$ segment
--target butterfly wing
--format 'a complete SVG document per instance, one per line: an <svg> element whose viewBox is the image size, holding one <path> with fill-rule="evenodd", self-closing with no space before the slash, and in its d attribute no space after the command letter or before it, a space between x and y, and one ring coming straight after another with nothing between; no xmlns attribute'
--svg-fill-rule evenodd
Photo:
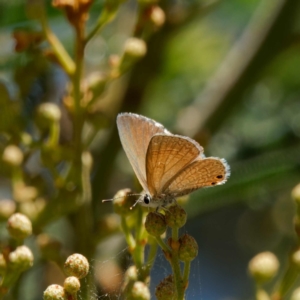
<svg viewBox="0 0 300 300"><path fill-rule="evenodd" d="M193 161L203 152L203 148L193 140L187 137L172 135L157 134L152 137L146 155L146 174L148 189L151 195L159 195L164 191L164 187L172 178Z"/></svg>
<svg viewBox="0 0 300 300"><path fill-rule="evenodd" d="M136 114L128 113L122 113L117 116L117 125L121 142L124 150L129 160L140 183L146 192L148 191L146 177L146 169L145 162L146 154L149 143L151 139L156 133L160 133L169 134L169 132L160 124L150 119Z"/></svg>
<svg viewBox="0 0 300 300"><path fill-rule="evenodd" d="M175 197L186 195L197 189L204 187L208 187L218 185L225 183L228 178L230 174L230 170L227 162L223 159L216 158L212 157L207 157L209 158L198 159L183 169L169 181L168 185L165 189L165 193L173 195Z"/></svg>

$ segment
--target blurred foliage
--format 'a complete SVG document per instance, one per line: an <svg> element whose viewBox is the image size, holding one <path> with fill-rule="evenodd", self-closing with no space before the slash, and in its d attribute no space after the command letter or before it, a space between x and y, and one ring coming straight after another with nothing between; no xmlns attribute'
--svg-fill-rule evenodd
<svg viewBox="0 0 300 300"><path fill-rule="evenodd" d="M44 38L38 39L41 28L39 22L28 17L28 6L40 1L0 1L0 100L2 112L0 123L0 141L1 155L8 144L20 145L24 154L22 195L35 198L33 202L17 203L17 209L32 220L35 237L45 233L54 238L51 244L60 256L53 258L41 253L41 244L37 248L35 238L29 238L27 244L33 249L35 264L29 272L25 272L6 299L41 299L43 290L51 283L63 283L62 271L49 260L61 265L67 254L79 252L99 262L103 272L97 275L97 284L90 284L91 295L98 289L99 299L104 299L106 293L119 295L118 289L124 279L124 272L130 263L127 257L117 254L126 246L118 233L119 219L111 213L111 205L100 203L103 198L111 198L120 188L131 187L140 192L132 170L121 148L115 125L115 118L118 112L125 111L137 112L159 121L173 132L192 137L204 146L206 156L225 157L231 167L231 177L224 186L198 191L192 194L185 205L189 220L194 223L200 216L227 220L226 210L240 208L236 231L241 255L252 256L257 252L268 250L277 254L281 262L277 283L266 289L282 293L271 299L290 299L291 291L299 273L286 258L299 246L293 228L293 219L296 211L290 196L293 187L300 182L300 86L299 82L300 50L300 8L297 0L246 0L216 1L212 0L162 1L158 3L166 13L166 22L158 31L139 33L135 26L140 5L148 1L122 1L114 20L102 28L89 43L85 51L85 66L81 89L91 85L95 73L99 89L92 105L85 112L85 122L82 128L83 152L91 151L94 163L92 168L87 164L83 172L91 172L82 200L76 187L80 166L73 142L74 124L70 115L72 100L63 97L72 93L68 76L57 63ZM114 67L116 56L122 57L125 41L132 35L146 39L147 55L132 66L132 70L107 81L101 81ZM54 8L49 0L44 2L49 24L72 58L76 57L74 47L74 32L62 11ZM47 148L47 138L55 129L40 125L37 120L37 107L43 102L52 102L61 108L59 143L53 148ZM19 198L15 191L19 174L1 161L0 177L0 205L9 211L3 200ZM241 291L221 289L217 295L209 291L204 291L205 299L253 299L255 293L249 290ZM89 33L108 1L93 1L86 29ZM103 277L104 272L113 274L116 281L112 289ZM1 228L1 248L8 241L7 234ZM86 198L88 203L88 221L82 219ZM259 286L256 293L257 299L270 299L261 291ZM71 181L67 175L72 160L76 167L70 173ZM93 249L88 248L86 241L93 238ZM3 228L8 217L4 213L1 217ZM215 236L215 232L211 229L205 234ZM237 261L236 265L241 264L246 271L246 263ZM100 264L108 258L111 264ZM192 298L199 299L198 290ZM216 272L224 266L215 266ZM198 240L204 237L194 236Z"/></svg>

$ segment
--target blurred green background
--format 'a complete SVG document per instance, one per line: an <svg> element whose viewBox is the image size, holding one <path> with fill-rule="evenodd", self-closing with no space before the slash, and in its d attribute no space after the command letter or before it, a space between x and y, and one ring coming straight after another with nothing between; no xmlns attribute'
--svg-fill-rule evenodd
<svg viewBox="0 0 300 300"><path fill-rule="evenodd" d="M274 252L281 258L283 270L291 246L296 242L293 227L294 206L290 196L292 188L300 181L300 16L299 0L285 1L281 0L179 1L161 1L166 13L166 22L162 29L156 32L148 41L148 53L129 73L111 83L104 95L98 101L98 112L91 115L91 124L98 123L100 128L90 148L95 161L92 179L94 213L100 215L111 211L110 204L101 204L101 199L110 198L121 188L132 187L139 193L133 172L121 147L115 126L115 118L118 112L125 111L135 112L154 119L167 127L171 132L192 137L205 147L205 155L225 158L231 167L231 176L224 186L194 192L185 206L190 220L184 230L196 238L200 248L198 261L193 264L187 299L253 299L253 284L247 273L247 263L254 254L267 250ZM12 95L17 95L26 119L30 110L48 93L57 102L61 96L66 79L62 73L54 67L49 71L40 72L33 68L24 70L29 55L15 52L12 32L17 28L37 28L37 24L27 18L24 1L10 1L0 0L0 79ZM115 20L104 29L89 45L86 52L86 75L106 69L108 57L112 54L120 54L124 42L131 33L134 23L137 7L133 0L123 4ZM61 12L52 8L47 0L47 9L50 25L68 50L72 52L72 32ZM42 287L47 279L36 288L33 282L42 271L36 266L21 279L28 284L22 299L41 299ZM52 223L47 230L58 236L65 245L76 237L70 237L66 221L59 220ZM161 272L168 274L163 257L159 255L153 271L153 287L160 279ZM98 260L110 259L115 239L111 239L99 250L102 254ZM88 24L92 24L102 7L102 1L94 1ZM9 181L3 175L0 180L2 198L9 197ZM30 92L25 93L21 86L29 77L34 78L30 83ZM31 56L31 67L40 64ZM30 120L26 120L26 125L30 133Z"/></svg>

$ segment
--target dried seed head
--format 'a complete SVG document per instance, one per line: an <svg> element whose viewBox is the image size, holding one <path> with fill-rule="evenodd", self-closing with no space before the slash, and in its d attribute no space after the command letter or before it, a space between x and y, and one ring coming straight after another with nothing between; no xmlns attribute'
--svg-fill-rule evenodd
<svg viewBox="0 0 300 300"><path fill-rule="evenodd" d="M196 240L191 236L187 234L184 234L179 240L180 245L179 248L178 252L179 258L181 261L188 262L193 260L198 254L198 246Z"/></svg>
<svg viewBox="0 0 300 300"><path fill-rule="evenodd" d="M44 292L43 299L46 300L64 300L68 299L66 298L64 289L62 286L55 284L48 286L46 290Z"/></svg>
<svg viewBox="0 0 300 300"><path fill-rule="evenodd" d="M69 276L71 277L67 277L64 282L64 288L68 293L72 295L77 293L79 291L80 287L80 282L78 278L73 276Z"/></svg>
<svg viewBox="0 0 300 300"><path fill-rule="evenodd" d="M159 236L163 234L166 230L167 226L166 225L165 216L159 213L155 212L151 212L147 215L146 219L145 224L146 231L151 235L155 236Z"/></svg>
<svg viewBox="0 0 300 300"><path fill-rule="evenodd" d="M158 300L175 300L177 299L175 286L174 283L173 277L174 276L170 275L169 276L163 279L156 288L155 294L157 299Z"/></svg>
<svg viewBox="0 0 300 300"><path fill-rule="evenodd" d="M29 268L33 265L33 259L34 261L33 255L30 249L26 246L20 246L15 249L15 251L10 252L8 259L9 263L9 268L16 270L23 271L27 270Z"/></svg>
<svg viewBox="0 0 300 300"><path fill-rule="evenodd" d="M173 205L168 208L168 210L166 210L165 217L167 226L171 227L172 228L180 228L185 225L187 219L187 215L184 209L181 207L177 205Z"/></svg>
<svg viewBox="0 0 300 300"><path fill-rule="evenodd" d="M22 240L32 234L32 226L31 222L28 218L28 217L20 213L16 213L12 215L11 216L7 222L7 228L11 236L12 237L18 240Z"/></svg>
<svg viewBox="0 0 300 300"><path fill-rule="evenodd" d="M250 260L248 267L249 271L251 275L258 284L261 284L268 281L274 277L277 274L279 266L279 262L277 258L273 253L269 252L264 252L257 255Z"/></svg>
<svg viewBox="0 0 300 300"><path fill-rule="evenodd" d="M2 157L3 161L9 165L15 167L17 167L21 165L23 161L23 153L20 149L20 148L14 145L8 145L4 150Z"/></svg>
<svg viewBox="0 0 300 300"><path fill-rule="evenodd" d="M79 254L74 254L70 256L69 256L66 261L64 265L64 267L65 271L68 276L74 276L80 279L84 277L88 274L89 270L89 264L87 260L83 255Z"/></svg>

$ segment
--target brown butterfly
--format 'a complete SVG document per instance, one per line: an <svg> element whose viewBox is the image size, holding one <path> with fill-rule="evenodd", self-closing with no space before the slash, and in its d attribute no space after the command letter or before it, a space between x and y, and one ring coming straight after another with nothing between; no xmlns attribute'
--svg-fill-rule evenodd
<svg viewBox="0 0 300 300"><path fill-rule="evenodd" d="M176 197L186 195L197 189L218 185L225 183L230 174L230 169L225 159L204 156L203 149L197 142L188 137L177 135L173 135L160 124L155 121L140 115L129 113L122 113L117 116L117 124L120 138L122 145L140 183L144 190L137 202L145 206L152 207L156 207L166 206L175 202Z"/></svg>

